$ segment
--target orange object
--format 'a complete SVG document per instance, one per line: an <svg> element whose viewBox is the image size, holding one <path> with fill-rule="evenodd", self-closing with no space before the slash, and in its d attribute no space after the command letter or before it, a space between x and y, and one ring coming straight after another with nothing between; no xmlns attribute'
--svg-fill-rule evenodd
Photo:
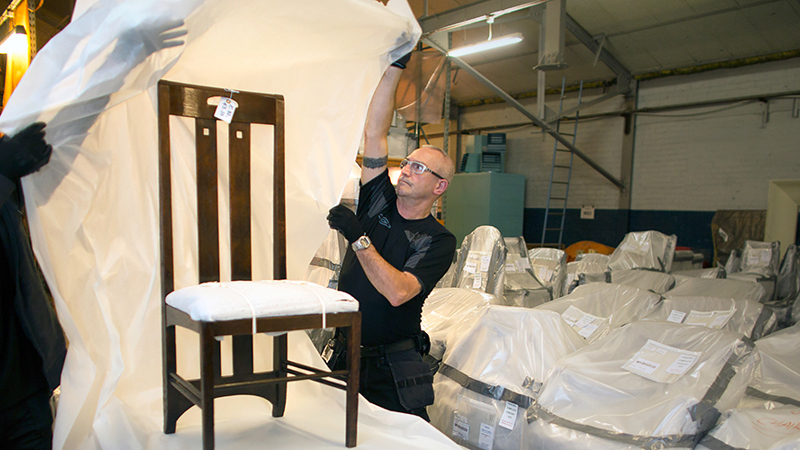
<svg viewBox="0 0 800 450"><path fill-rule="evenodd" d="M577 255L583 253L597 253L609 255L616 249L614 247L610 247L593 241L579 241L568 246L565 250L567 257L567 262L571 262L574 261Z"/></svg>

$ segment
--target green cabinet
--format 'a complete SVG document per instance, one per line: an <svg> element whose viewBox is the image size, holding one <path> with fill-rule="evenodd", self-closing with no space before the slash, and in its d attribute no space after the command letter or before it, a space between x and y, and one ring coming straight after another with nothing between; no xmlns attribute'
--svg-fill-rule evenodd
<svg viewBox="0 0 800 450"><path fill-rule="evenodd" d="M483 172L479 173L459 173L455 175L444 196L444 224L455 236L459 245L465 236L481 225L490 225L496 227L504 237L517 237L523 235L522 231L524 208L525 176L519 174Z"/></svg>

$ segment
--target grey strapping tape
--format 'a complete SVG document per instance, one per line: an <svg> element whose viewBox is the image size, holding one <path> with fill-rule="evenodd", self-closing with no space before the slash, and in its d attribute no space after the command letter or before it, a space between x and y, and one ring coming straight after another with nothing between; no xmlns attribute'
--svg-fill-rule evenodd
<svg viewBox="0 0 800 450"><path fill-rule="evenodd" d="M714 437L709 435L705 437L701 444L711 450L747 450L745 449L731 446L719 440Z"/></svg>
<svg viewBox="0 0 800 450"><path fill-rule="evenodd" d="M470 377L452 366L442 363L438 372L454 381L463 387L484 396L497 400L511 402L516 404L523 409L527 409L534 402L532 398L512 391L501 386L493 386Z"/></svg>
<svg viewBox="0 0 800 450"><path fill-rule="evenodd" d="M751 335L752 339L758 339L763 335L766 326L770 319L774 314L772 309L762 304L761 312L754 325Z"/></svg>
<svg viewBox="0 0 800 450"><path fill-rule="evenodd" d="M310 265L315 266L322 267L330 270L336 272L340 268L339 264L336 264L329 260L329 259L317 257L316 256L311 259Z"/></svg>
<svg viewBox="0 0 800 450"><path fill-rule="evenodd" d="M684 447L693 447L696 435L672 435L660 437L648 436L641 436L624 433L615 432L587 425L576 423L560 417L546 410L537 403L535 403L527 410L526 417L529 424L540 419L550 424L578 431L601 438L639 447L646 450L655 450L667 448Z"/></svg>
<svg viewBox="0 0 800 450"><path fill-rule="evenodd" d="M764 400L772 401L784 404L789 405L800 407L800 400L789 397L772 395L764 392L752 387L747 387L746 391L746 395Z"/></svg>

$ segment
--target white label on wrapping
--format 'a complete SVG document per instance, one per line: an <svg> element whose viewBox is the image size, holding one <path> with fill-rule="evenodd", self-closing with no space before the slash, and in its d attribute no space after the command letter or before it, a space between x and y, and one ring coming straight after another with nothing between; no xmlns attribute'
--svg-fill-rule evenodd
<svg viewBox="0 0 800 450"><path fill-rule="evenodd" d="M719 228L718 232L719 234L722 238L724 242L727 242L729 238L728 234L721 228Z"/></svg>
<svg viewBox="0 0 800 450"><path fill-rule="evenodd" d="M220 100L220 101L215 111L214 116L219 119L224 121L229 124L230 124L235 111L238 106L238 103L230 98L224 98Z"/></svg>
<svg viewBox="0 0 800 450"><path fill-rule="evenodd" d="M770 263L771 261L771 257L772 253L771 250L762 250L761 252L760 263L766 265Z"/></svg>
<svg viewBox="0 0 800 450"><path fill-rule="evenodd" d="M726 325L733 313L733 310L721 311L714 311L702 312L691 310L684 324L704 326L711 328L719 329Z"/></svg>
<svg viewBox="0 0 800 450"><path fill-rule="evenodd" d="M604 319L584 312L577 308L571 305L567 309L562 315L562 318L582 336L587 339L597 329Z"/></svg>
<svg viewBox="0 0 800 450"><path fill-rule="evenodd" d="M517 268L515 264L513 263L506 263L505 267L506 273L513 273L517 272Z"/></svg>
<svg viewBox="0 0 800 450"><path fill-rule="evenodd" d="M760 259L758 254L749 253L747 260L747 264L748 266L752 266L759 265Z"/></svg>
<svg viewBox="0 0 800 450"><path fill-rule="evenodd" d="M495 427L481 422L479 440L478 444L479 448L486 450L492 450L493 443L494 437L494 431Z"/></svg>
<svg viewBox="0 0 800 450"><path fill-rule="evenodd" d="M594 324L590 323L578 329L579 336L580 335L586 339L588 339L594 332L598 327L599 326Z"/></svg>
<svg viewBox="0 0 800 450"><path fill-rule="evenodd" d="M509 430L513 430L516 419L518 412L518 405L512 402L506 402L505 410L498 425Z"/></svg>
<svg viewBox="0 0 800 450"><path fill-rule="evenodd" d="M697 356L688 354L681 354L676 361L671 364L666 370L667 373L681 375L685 373L694 363L697 359Z"/></svg>
<svg viewBox="0 0 800 450"><path fill-rule="evenodd" d="M467 261L464 266L464 271L470 273L475 273L477 268L477 267L476 263Z"/></svg>
<svg viewBox="0 0 800 450"><path fill-rule="evenodd" d="M538 271L538 276L541 282L546 282L550 281L550 276L549 270L545 267L541 267Z"/></svg>
<svg viewBox="0 0 800 450"><path fill-rule="evenodd" d="M517 260L516 263L520 271L524 271L527 269L531 268L529 261L526 257L524 257Z"/></svg>
<svg viewBox="0 0 800 450"><path fill-rule="evenodd" d="M472 289L477 289L481 288L482 279L482 275L481 272L477 272L479 273L475 273L475 274L472 287L474 288Z"/></svg>
<svg viewBox="0 0 800 450"><path fill-rule="evenodd" d="M482 255L480 261L480 271L483 272L487 272L489 269L489 265L491 260L491 256L489 255Z"/></svg>
<svg viewBox="0 0 800 450"><path fill-rule="evenodd" d="M682 323L683 320L686 315L684 312L676 310L672 310L668 318L667 317L667 321L677 323Z"/></svg>
<svg viewBox="0 0 800 450"><path fill-rule="evenodd" d="M469 436L469 425L467 421L467 418L456 413L454 413L453 436L468 442Z"/></svg>
<svg viewBox="0 0 800 450"><path fill-rule="evenodd" d="M671 383L677 380L693 366L702 353L688 351L668 346L652 340L648 341L622 368L636 374L657 382L666 383Z"/></svg>

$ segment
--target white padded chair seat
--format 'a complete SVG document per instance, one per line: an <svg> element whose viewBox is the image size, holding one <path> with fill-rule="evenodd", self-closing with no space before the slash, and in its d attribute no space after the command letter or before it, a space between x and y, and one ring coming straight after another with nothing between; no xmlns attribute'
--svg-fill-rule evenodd
<svg viewBox="0 0 800 450"><path fill-rule="evenodd" d="M272 317L311 314L327 314L358 311L359 303L349 294L308 282L287 280L264 280L257 281L211 282L179 289L167 295L166 300L167 304L190 315L193 320L209 322L242 319L250 319L254 317Z"/></svg>

